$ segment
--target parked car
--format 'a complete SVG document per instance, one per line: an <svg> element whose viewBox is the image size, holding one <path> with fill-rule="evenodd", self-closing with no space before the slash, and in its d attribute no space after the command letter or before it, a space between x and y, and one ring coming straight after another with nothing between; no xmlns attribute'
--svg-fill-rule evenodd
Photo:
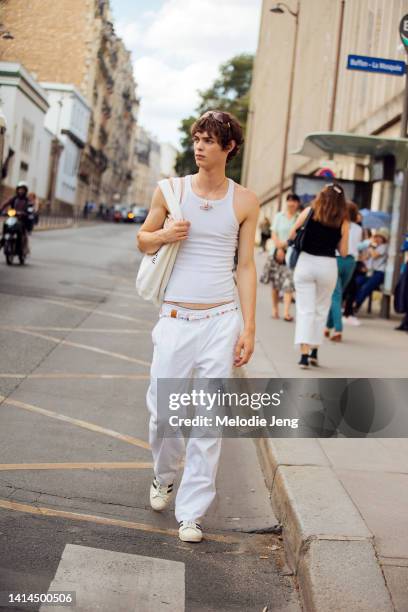
<svg viewBox="0 0 408 612"><path fill-rule="evenodd" d="M129 219L128 220L128 215L130 211L128 206L126 206L122 204L116 204L114 207L113 217L113 221L115 222L128 221L133 221L133 218Z"/></svg>
<svg viewBox="0 0 408 612"><path fill-rule="evenodd" d="M136 206L135 205L132 209L133 218L133 222L140 224L144 223L148 214L148 209L142 207Z"/></svg>

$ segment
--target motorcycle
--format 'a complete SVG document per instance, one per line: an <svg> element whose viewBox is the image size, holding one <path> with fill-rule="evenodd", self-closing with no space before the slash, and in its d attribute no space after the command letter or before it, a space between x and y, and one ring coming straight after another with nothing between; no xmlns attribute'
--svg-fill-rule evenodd
<svg viewBox="0 0 408 612"><path fill-rule="evenodd" d="M28 253L28 238L25 234L23 225L24 221L18 218L18 216L15 209L9 209L7 214L8 216L3 225L3 234L1 242L1 246L3 246L6 261L8 265L12 265L15 257L19 258L20 265L24 265L26 257Z"/></svg>

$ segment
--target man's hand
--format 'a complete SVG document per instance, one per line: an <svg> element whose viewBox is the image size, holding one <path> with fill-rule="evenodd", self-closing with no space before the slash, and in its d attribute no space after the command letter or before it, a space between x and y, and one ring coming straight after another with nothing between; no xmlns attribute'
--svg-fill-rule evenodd
<svg viewBox="0 0 408 612"><path fill-rule="evenodd" d="M188 238L188 233L190 225L190 221L176 221L170 217L165 223L165 225L162 231L162 238L165 243L172 243L185 240Z"/></svg>
<svg viewBox="0 0 408 612"><path fill-rule="evenodd" d="M244 330L240 336L237 342L235 349L234 367L241 367L249 362L254 350L255 337L255 333Z"/></svg>

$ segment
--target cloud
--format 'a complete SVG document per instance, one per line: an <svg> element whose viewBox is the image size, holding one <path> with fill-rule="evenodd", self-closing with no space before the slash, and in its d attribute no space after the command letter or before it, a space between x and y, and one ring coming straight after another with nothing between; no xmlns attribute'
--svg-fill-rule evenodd
<svg viewBox="0 0 408 612"><path fill-rule="evenodd" d="M161 140L169 140L177 145L179 138L178 127L181 119L193 113L198 101L197 90L205 84L211 83L217 77L217 66L210 62L198 62L179 68L174 68L165 61L154 57L144 56L135 62L134 67L135 77L138 83L138 87L142 97L142 105L140 117L140 122Z"/></svg>
<svg viewBox="0 0 408 612"><path fill-rule="evenodd" d="M140 123L160 139L178 144L179 136L178 129L181 119L193 113L198 101L197 90L208 88L217 76L219 65L238 53L255 52L257 41L261 0L164 0L161 7L155 11L150 10L140 14L137 20L126 21L126 15L121 14L116 29L133 55L135 75L141 100Z"/></svg>

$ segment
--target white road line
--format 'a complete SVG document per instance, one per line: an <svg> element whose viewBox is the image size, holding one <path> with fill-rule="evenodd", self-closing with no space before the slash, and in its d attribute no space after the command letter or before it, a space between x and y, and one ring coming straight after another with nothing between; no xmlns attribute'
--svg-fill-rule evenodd
<svg viewBox="0 0 408 612"><path fill-rule="evenodd" d="M95 380L149 380L150 376L149 375L101 374L70 373L61 373L55 372L57 373L22 374L6 373L0 373L0 379L52 379L57 380L72 379Z"/></svg>
<svg viewBox="0 0 408 612"><path fill-rule="evenodd" d="M102 289L94 287L91 287L87 285L79 283L74 283L74 286L81 288L87 289L87 290L103 294L107 297L123 297L134 300L138 302L137 307L144 307L152 309L151 304L147 304L141 301L140 297L134 294L119 292L114 288L106 289Z"/></svg>
<svg viewBox="0 0 408 612"><path fill-rule="evenodd" d="M125 315L103 311L101 311L83 307L73 303L58 301L54 299L36 298L48 303L68 308L82 311L90 313L96 315L104 316L121 320L130 321L146 325L146 321L141 319ZM102 305L98 303L95 307Z"/></svg>
<svg viewBox="0 0 408 612"><path fill-rule="evenodd" d="M87 612L93 610L101 612L171 612L185 612L185 563L156 558L68 544L65 548L55 576L49 587L49 591L76 591L76 605L66 609L75 612ZM49 612L61 610L61 606L41 606L40 612Z"/></svg>
<svg viewBox="0 0 408 612"><path fill-rule="evenodd" d="M13 326L13 329L39 331L64 331L76 333L100 333L123 334L129 335L130 334L136 334L151 333L150 330L142 329L98 328L67 327L38 326ZM10 325L0 325L0 330L7 331L11 329Z"/></svg>
<svg viewBox="0 0 408 612"><path fill-rule="evenodd" d="M0 395L0 405L10 405L16 407L51 418L58 420L98 433L109 436L135 446L146 449L150 449L149 444L143 440L105 428L90 422L74 418L45 409L38 406L16 400Z"/></svg>
<svg viewBox="0 0 408 612"><path fill-rule="evenodd" d="M146 361L135 358L119 353L109 351L92 346L74 342L43 334L26 329L9 327L9 331L24 334L43 339L56 343L59 346L66 346L86 350L132 363L135 363L143 366L150 367L150 363Z"/></svg>

